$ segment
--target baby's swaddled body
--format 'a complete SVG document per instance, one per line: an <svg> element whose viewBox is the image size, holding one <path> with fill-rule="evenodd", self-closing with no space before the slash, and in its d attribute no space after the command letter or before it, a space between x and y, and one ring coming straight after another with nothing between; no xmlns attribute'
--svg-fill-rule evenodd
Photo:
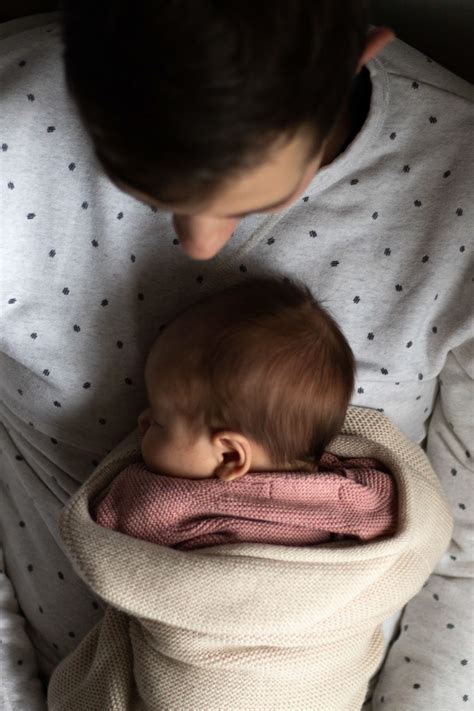
<svg viewBox="0 0 474 711"><path fill-rule="evenodd" d="M366 541L393 534L396 528L397 500L395 482L385 468L376 460L359 458L344 460L325 452L316 472L253 472L235 482L224 482L217 478L201 480L169 477L153 473L141 464L130 465L117 476L106 493L92 510L92 516L100 525L140 539L182 550L188 550L226 543L248 542L307 546L348 538Z"/></svg>
<svg viewBox="0 0 474 711"><path fill-rule="evenodd" d="M282 281L256 279L226 290L193 306L165 329L150 352L145 371L149 406L139 417L140 440L134 433L111 453L70 500L60 519L61 536L76 571L107 605L103 619L53 673L48 692L49 711L172 711L240 711L259 710L360 711L370 681L382 660L384 649L382 625L420 589L448 544L453 522L441 487L423 451L404 437L387 418L374 410L348 407L354 384L355 358L337 325L304 288Z"/></svg>
<svg viewBox="0 0 474 711"><path fill-rule="evenodd" d="M421 587L450 539L452 520L441 487L422 450L404 438L383 415L370 410L350 407L342 434L331 443L329 451L355 473L354 457L375 459L384 466L375 472L397 491L396 531L390 534L381 527L375 541L346 534L343 539L304 545L233 542L187 550L139 539L136 533L152 530L145 516L133 536L98 524L89 513L111 496L130 464L149 481L155 476L143 470L137 435L118 446L74 496L61 516L61 535L77 572L107 605L104 618L54 672L47 694L50 711L86 711L110 708L114 711L199 710L298 709L360 711L370 679L383 657L382 623L400 609ZM383 510L381 487L365 485L364 496L377 500L371 511ZM253 479L250 473L234 482L217 482L231 492L234 486ZM343 476L337 484L340 493L356 480ZM124 513L132 511L125 486L121 505ZM174 485L188 485L188 480L159 477ZM214 479L191 482L198 487L214 484ZM360 500L357 495L350 503L356 512ZM392 512L393 491L385 505ZM189 540L199 541L196 528ZM319 471L314 483L326 475ZM207 527L210 516L202 517Z"/></svg>

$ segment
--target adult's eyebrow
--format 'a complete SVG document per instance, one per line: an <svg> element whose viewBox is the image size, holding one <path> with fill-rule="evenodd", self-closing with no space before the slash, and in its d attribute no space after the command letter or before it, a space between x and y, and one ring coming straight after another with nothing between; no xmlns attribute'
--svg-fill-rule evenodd
<svg viewBox="0 0 474 711"><path fill-rule="evenodd" d="M132 185L126 183L119 178L109 175L116 186L121 190L129 194L135 193L134 197L153 208L164 211L172 212L174 207L179 206L179 201L174 202L169 200L163 202L156 196L151 196L139 190ZM294 194L298 188L298 184L292 191L282 198L271 204L244 212L231 215L219 216L220 219L240 219L249 215L259 213L278 208L286 203ZM129 192L131 188L133 193Z"/></svg>
<svg viewBox="0 0 474 711"><path fill-rule="evenodd" d="M254 209L250 211L245 212L226 216L226 218L231 219L241 218L245 217L249 215L267 211L268 210L274 209L285 204L293 196L296 191L296 187L286 196L282 198L276 202L267 206Z"/></svg>

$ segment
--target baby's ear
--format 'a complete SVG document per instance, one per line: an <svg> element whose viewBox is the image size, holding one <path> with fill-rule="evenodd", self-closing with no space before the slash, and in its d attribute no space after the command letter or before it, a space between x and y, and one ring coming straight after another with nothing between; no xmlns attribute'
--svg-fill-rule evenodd
<svg viewBox="0 0 474 711"><path fill-rule="evenodd" d="M235 467L228 464L223 463L216 468L215 472L215 476L223 481L232 481L243 477L248 471L244 470L236 471Z"/></svg>
<svg viewBox="0 0 474 711"><path fill-rule="evenodd" d="M248 439L244 436L238 433L227 431L222 431L214 434L212 441L219 463L215 469L214 476L224 481L230 481L238 479L245 475L249 470L251 466L251 447Z"/></svg>

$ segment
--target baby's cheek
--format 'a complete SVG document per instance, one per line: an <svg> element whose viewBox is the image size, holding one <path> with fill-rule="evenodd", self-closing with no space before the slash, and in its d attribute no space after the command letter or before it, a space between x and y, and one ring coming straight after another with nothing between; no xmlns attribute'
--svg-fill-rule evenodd
<svg viewBox="0 0 474 711"><path fill-rule="evenodd" d="M141 448L142 456L147 466L151 469L156 468L159 451L159 445L153 428L150 427L143 436L141 443Z"/></svg>

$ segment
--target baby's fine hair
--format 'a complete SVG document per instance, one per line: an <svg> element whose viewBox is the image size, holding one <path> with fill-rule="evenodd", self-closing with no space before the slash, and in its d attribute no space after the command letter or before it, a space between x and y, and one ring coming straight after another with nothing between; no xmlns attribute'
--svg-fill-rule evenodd
<svg viewBox="0 0 474 711"><path fill-rule="evenodd" d="M318 303L307 287L284 278L261 278L248 280L204 299L186 310L175 322L181 325L180 351L174 361L171 376L181 413L191 422L204 424L212 430L229 429L240 432L265 448L275 465L304 460L315 465L329 442L341 429L354 386L355 370L354 358L350 347L335 321Z"/></svg>

